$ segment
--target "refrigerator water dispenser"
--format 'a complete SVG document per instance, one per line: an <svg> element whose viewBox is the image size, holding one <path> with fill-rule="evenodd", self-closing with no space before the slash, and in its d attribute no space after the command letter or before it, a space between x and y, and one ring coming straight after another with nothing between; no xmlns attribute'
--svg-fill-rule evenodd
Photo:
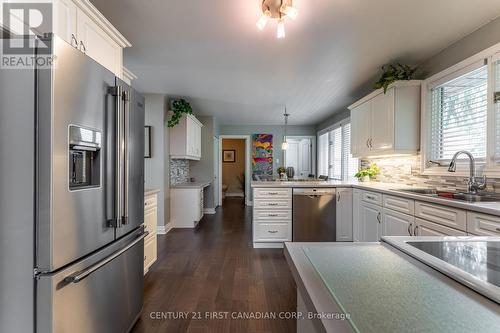
<svg viewBox="0 0 500 333"><path fill-rule="evenodd" d="M101 160L100 156L101 146L101 132L95 130L73 125L69 125L69 190L75 190L100 186L100 180Z"/></svg>

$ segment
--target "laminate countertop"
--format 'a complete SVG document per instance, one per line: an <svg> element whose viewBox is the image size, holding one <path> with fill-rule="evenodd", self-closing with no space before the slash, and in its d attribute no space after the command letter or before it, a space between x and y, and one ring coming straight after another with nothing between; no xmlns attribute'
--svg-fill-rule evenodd
<svg viewBox="0 0 500 333"><path fill-rule="evenodd" d="M180 183L175 185L171 185L170 188L175 189L202 189L208 186L212 183L212 180L208 180L210 181L191 182Z"/></svg>
<svg viewBox="0 0 500 333"><path fill-rule="evenodd" d="M391 246L385 243L285 243L285 255L300 294L309 312L323 314L339 313L348 315L341 319L321 318L321 324L326 332L484 332L500 332L500 305L496 303Z"/></svg>
<svg viewBox="0 0 500 333"><path fill-rule="evenodd" d="M435 197L414 193L405 192L404 189L410 189L413 187L408 185L374 182L338 181L301 181L297 182L291 181L253 181L251 185L254 188L340 188L352 188L377 192L416 200L438 204L486 214L500 216L500 202L470 202L453 199L449 199L440 197Z"/></svg>

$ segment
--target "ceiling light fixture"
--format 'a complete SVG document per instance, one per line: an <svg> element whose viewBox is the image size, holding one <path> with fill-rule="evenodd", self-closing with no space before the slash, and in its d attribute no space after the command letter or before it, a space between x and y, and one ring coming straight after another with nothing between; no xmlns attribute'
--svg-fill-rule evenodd
<svg viewBox="0 0 500 333"><path fill-rule="evenodd" d="M256 24L259 30L263 30L271 18L277 21L277 38L280 39L285 37L285 27L284 22L286 17L289 17L291 19L295 19L298 14L298 9L292 6L292 0L262 0L262 15L259 19Z"/></svg>
<svg viewBox="0 0 500 333"><path fill-rule="evenodd" d="M282 145L282 150L287 150L288 148L287 135L287 131L288 119L289 115L286 110L286 106L284 115L285 119L284 132L284 137Z"/></svg>

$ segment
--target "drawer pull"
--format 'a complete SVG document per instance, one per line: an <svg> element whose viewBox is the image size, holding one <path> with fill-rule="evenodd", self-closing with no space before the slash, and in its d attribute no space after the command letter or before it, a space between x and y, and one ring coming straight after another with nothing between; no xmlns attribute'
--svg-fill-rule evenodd
<svg viewBox="0 0 500 333"><path fill-rule="evenodd" d="M268 233L274 234L278 232L277 230L269 230Z"/></svg>
<svg viewBox="0 0 500 333"><path fill-rule="evenodd" d="M277 217L280 215L276 214L268 214L269 217Z"/></svg>
<svg viewBox="0 0 500 333"><path fill-rule="evenodd" d="M277 195L280 193L276 192L268 192L269 195Z"/></svg>
<svg viewBox="0 0 500 333"><path fill-rule="evenodd" d="M368 198L366 199L375 200L375 197L367 195L366 197Z"/></svg>
<svg viewBox="0 0 500 333"><path fill-rule="evenodd" d="M278 203L268 203L269 206L278 206Z"/></svg>

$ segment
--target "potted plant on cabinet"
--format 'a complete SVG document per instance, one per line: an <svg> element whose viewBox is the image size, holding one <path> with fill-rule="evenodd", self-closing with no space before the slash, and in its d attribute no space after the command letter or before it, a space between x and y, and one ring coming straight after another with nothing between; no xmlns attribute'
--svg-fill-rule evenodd
<svg viewBox="0 0 500 333"><path fill-rule="evenodd" d="M192 108L190 104L190 103L183 99L179 99L177 100L173 100L171 104L171 117L168 121L168 127L171 128L177 125L180 121L184 113L187 114L193 114Z"/></svg>
<svg viewBox="0 0 500 333"><path fill-rule="evenodd" d="M378 89L383 88L385 94L389 86L393 83L397 81L404 81L404 80L408 81L413 79L415 75L417 68L411 68L410 66L397 63L395 64L387 64L382 67L383 74L378 81L374 84L373 88Z"/></svg>
<svg viewBox="0 0 500 333"><path fill-rule="evenodd" d="M380 173L380 168L374 163L367 168L361 169L354 175L360 182L366 182L370 181L370 179L374 177Z"/></svg>

